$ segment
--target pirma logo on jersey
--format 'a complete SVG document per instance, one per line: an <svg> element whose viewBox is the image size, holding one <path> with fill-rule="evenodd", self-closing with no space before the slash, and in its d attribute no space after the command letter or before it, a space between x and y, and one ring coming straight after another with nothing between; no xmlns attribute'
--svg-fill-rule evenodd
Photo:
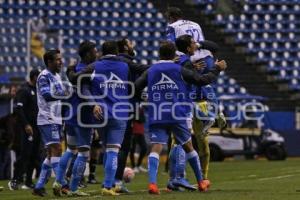
<svg viewBox="0 0 300 200"><path fill-rule="evenodd" d="M169 89L173 89L174 91L174 89L178 90L178 87L176 83L169 77L166 74L162 73L161 72L161 77L160 81L159 81L152 86L152 91L164 90Z"/></svg>
<svg viewBox="0 0 300 200"><path fill-rule="evenodd" d="M120 79L122 78L120 78L115 74L111 72L110 73L110 77L105 82L101 83L100 84L100 88L115 88L113 89L117 88L126 89L124 84L123 80Z"/></svg>

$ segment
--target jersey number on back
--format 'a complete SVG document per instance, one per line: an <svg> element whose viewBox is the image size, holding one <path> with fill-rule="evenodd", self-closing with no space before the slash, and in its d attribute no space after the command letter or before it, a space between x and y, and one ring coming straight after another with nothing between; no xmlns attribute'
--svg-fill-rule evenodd
<svg viewBox="0 0 300 200"><path fill-rule="evenodd" d="M195 39L196 37L196 41L197 43L200 39L200 35L199 30L195 29L189 29L185 31L187 32L186 33L189 35L190 35Z"/></svg>

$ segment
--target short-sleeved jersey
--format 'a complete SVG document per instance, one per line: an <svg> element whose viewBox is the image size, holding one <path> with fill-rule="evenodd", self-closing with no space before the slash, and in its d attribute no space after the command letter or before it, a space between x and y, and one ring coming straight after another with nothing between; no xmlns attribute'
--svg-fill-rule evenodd
<svg viewBox="0 0 300 200"><path fill-rule="evenodd" d="M187 115L191 110L191 106L186 105L190 103L187 93L188 91L188 86L183 79L181 73L182 66L171 61L160 61L151 66L148 71L148 101L150 105L148 109L149 113L149 124L173 123L177 123L181 121L186 121Z"/></svg>
<svg viewBox="0 0 300 200"><path fill-rule="evenodd" d="M92 108L89 106L82 106L78 113L78 110L81 103L85 102L85 100L79 97L78 92L77 90L80 88L74 88L74 91L72 95L67 101L72 106L65 109L65 117L70 117L70 119L65 121L66 124L69 125L80 125L79 121L80 122L81 122L85 124L89 124L93 122ZM83 70L87 65L83 63L78 63L76 67L75 68L75 72L79 72ZM79 116L77 115L80 115L80 121L79 120Z"/></svg>
<svg viewBox="0 0 300 200"><path fill-rule="evenodd" d="M173 42L177 41L175 40L182 35L191 35L196 42L200 42L205 40L203 32L199 24L196 23L188 20L177 20L177 21L173 23L168 25L166 32L167 39ZM210 51L203 49L199 50L198 49L192 57L191 55L191 61L193 62L198 60L207 56L211 56L212 55Z"/></svg>
<svg viewBox="0 0 300 200"><path fill-rule="evenodd" d="M61 100L45 101L47 100L43 97L45 94L49 94L54 97L55 97L56 94L60 96L64 93L64 87L60 76L58 73L54 74L53 74L48 70L46 69L42 71L38 77L37 82L37 101L39 110L38 113L37 121L37 125L56 124L62 124L61 105Z"/></svg>
<svg viewBox="0 0 300 200"><path fill-rule="evenodd" d="M180 20L168 25L166 33L167 35L167 39L171 41L175 42L176 38L180 37L181 35L185 35L187 34L192 36L196 42L199 42L205 40L204 37L201 27L197 23L187 20Z"/></svg>
<svg viewBox="0 0 300 200"><path fill-rule="evenodd" d="M129 71L128 64L112 57L113 58L109 58L103 59L94 63L94 72L92 75L91 87L91 91L94 96L103 96L103 98L98 98L94 99L101 105L106 105L106 108L102 108L105 114L107 110L108 118L109 119L121 117L119 118L125 118L128 116L128 112L122 110L129 108L128 87L131 87L128 83Z"/></svg>

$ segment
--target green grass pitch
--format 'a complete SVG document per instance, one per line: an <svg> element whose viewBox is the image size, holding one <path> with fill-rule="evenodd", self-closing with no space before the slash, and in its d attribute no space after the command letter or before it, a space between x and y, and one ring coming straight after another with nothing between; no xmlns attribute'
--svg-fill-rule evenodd
<svg viewBox="0 0 300 200"><path fill-rule="evenodd" d="M155 196L147 194L147 174L137 174L133 181L126 186L132 191L131 194L114 197L104 197L100 195L100 185L90 185L82 191L90 192L92 196L82 198L76 197L72 198L66 197L57 198L52 195L51 187L52 179L47 185L48 196L42 199L105 199L136 200L158 199L171 200L178 200L182 199L187 200L243 200L300 200L300 159L288 159L287 161L273 162L264 160L248 161L227 161L219 163L211 163L210 168L210 179L212 183L210 191L205 193L195 192L172 192L170 193L163 191L160 196ZM7 188L7 181L0 181L0 186L5 186L4 190L0 192L0 200L18 200L41 199L31 195L31 191L9 191ZM165 188L168 177L160 168L158 175L158 179L159 187ZM188 177L191 182L195 182L193 175L188 168ZM102 178L102 168L100 165L97 170L99 174L98 179Z"/></svg>

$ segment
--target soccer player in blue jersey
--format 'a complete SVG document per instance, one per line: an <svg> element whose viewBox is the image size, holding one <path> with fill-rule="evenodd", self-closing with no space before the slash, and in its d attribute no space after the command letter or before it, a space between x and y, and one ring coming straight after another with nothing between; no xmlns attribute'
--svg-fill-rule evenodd
<svg viewBox="0 0 300 200"><path fill-rule="evenodd" d="M38 106L39 110L37 120L37 124L41 134L45 146L47 150L47 156L44 161L42 165L40 174L39 179L33 191L33 195L45 196L46 192L45 191L44 186L47 180L51 173L52 168L56 176L58 173L60 157L62 152L61 141L62 116L61 113L61 100L67 98L71 92L70 87L66 87L62 82L61 78L59 74L61 69L63 65L62 61L62 57L59 50L50 50L45 53L43 57L46 69L42 71L38 77L37 82L37 98ZM54 195L59 195L61 185L55 181L53 185L53 189Z"/></svg>
<svg viewBox="0 0 300 200"><path fill-rule="evenodd" d="M62 185L61 192L70 196L88 196L88 194L78 190L79 183L83 176L85 169L86 163L89 157L90 152L90 148L92 137L92 128L86 127L82 127L80 122L85 123L89 123L93 120L92 111L92 107L85 106L80 109L78 108L85 100L79 97L75 89L75 91L70 99L68 99L68 103L72 106L66 111L66 115L69 119L65 121L67 136L67 148L65 152L62 156L59 165L58 175L56 177L56 181ZM78 52L81 60L75 67L75 72L79 72L83 70L87 65L93 63L96 59L97 55L96 44L89 41L85 41L80 44ZM72 158L76 155L77 151L78 153L75 161L73 166L71 179L69 187L64 178L68 163L70 162Z"/></svg>
<svg viewBox="0 0 300 200"><path fill-rule="evenodd" d="M170 7L166 13L167 19L169 23L166 33L167 33L167 39L174 42L178 38L183 35L189 34L198 44L198 50L189 59L196 65L200 60L206 62L206 68L198 73L205 73L210 67L214 65L213 53L218 50L218 46L208 41L206 41L201 28L197 23L188 20L184 20L182 11L178 8L174 7ZM204 161L200 163L202 164L205 176L207 179L207 175L209 160L209 150L207 134L208 129L214 124L216 118L217 118L219 126L223 127L226 123L224 116L221 112L216 115L203 108L208 108L207 103L208 101L216 107L217 105L217 98L215 93L213 89L210 85L204 87L198 88L197 92L203 96L210 97L210 99L206 99L206 101L203 99L196 105L198 112L197 114L202 116L206 118L206 120L198 119L194 118L193 123L193 132L196 132L195 136L198 142L200 159ZM180 151L171 151L174 153Z"/></svg>
<svg viewBox="0 0 300 200"><path fill-rule="evenodd" d="M211 85L207 85L202 87L194 87L192 90L196 97L192 100L195 102L195 112L197 112L194 116L192 125L194 136L197 142L203 175L203 179L208 179L209 151L208 140L207 135L207 131L213 124L217 114L217 100L213 89ZM168 189L176 190L178 186L188 186L182 177L183 177L185 168L185 154L181 146L177 145L172 150L170 154L171 164L171 175L170 180L168 184ZM189 68L193 68L193 64L190 60L190 56L192 55L193 38L189 35L183 35L176 39L176 44L178 51L180 55L179 63ZM205 74L209 72L215 65L215 60L211 56L207 56L202 60L201 64L204 64L201 69L196 70L200 74ZM207 100L212 104L213 109L209 111L207 108ZM213 45L211 46L218 46L210 41ZM215 50L217 48L212 48ZM175 178L177 177L181 179Z"/></svg>
<svg viewBox="0 0 300 200"><path fill-rule="evenodd" d="M171 190L178 190L182 187L189 190L196 190L185 178L185 174L186 158L185 153L181 145L175 144L178 142L173 141L173 146L170 152L170 179L168 183L167 188ZM189 35L182 35L176 39L176 44L177 50L176 54L180 57L176 63L177 63L184 67L192 70L196 70L196 66L191 62L190 57L193 56L198 47L197 47L196 43L193 38ZM196 98L195 87L191 85L187 87L189 94L195 93L192 99L191 97L191 102L195 101ZM192 131L192 109L187 120L187 126L190 131ZM202 63L197 63L199 68Z"/></svg>
<svg viewBox="0 0 300 200"><path fill-rule="evenodd" d="M152 65L135 83L136 95L140 94L144 87L148 86L148 95L149 127L150 137L152 145L151 152L148 158L149 180L149 184L148 189L150 194L160 194L159 190L157 186L157 174L159 162L159 155L162 151L163 145L167 143L168 137L168 131L171 131L174 135L178 143L183 146L184 150L187 154L187 159L193 169L198 185L198 189L201 191L207 191L209 184L208 180L203 180L198 154L194 149L191 140L191 134L187 126L186 118L188 118L187 113L191 112L192 107L189 95L187 97L189 84L194 84L199 86L208 84L216 79L220 71L225 69L226 65L225 61L218 62L215 68L205 75L200 75L197 73L173 62L175 56L176 46L171 42L163 42L159 48L160 60L157 64Z"/></svg>
<svg viewBox="0 0 300 200"><path fill-rule="evenodd" d="M84 89L89 89L93 96L88 100L92 103L96 104L94 108L101 108L103 114L94 112L95 116L104 126L99 129L103 139L103 143L105 147L104 166L104 178L102 192L103 195L110 195L114 196L119 194L115 192L114 188L115 176L118 165L118 153L122 143L129 115L128 114L130 109L128 93L129 83L128 85L129 75L129 69L128 64L118 57L118 44L114 41L106 41L102 46L103 57L99 60L93 63L94 71L91 76L90 87Z"/></svg>

